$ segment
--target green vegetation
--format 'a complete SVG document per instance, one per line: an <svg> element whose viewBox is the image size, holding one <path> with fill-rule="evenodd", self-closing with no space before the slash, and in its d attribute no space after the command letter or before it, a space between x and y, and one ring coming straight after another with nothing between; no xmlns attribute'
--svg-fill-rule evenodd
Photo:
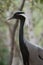
<svg viewBox="0 0 43 65"><path fill-rule="evenodd" d="M4 46L6 45L1 42L4 40L0 40L0 65L9 65L6 63L8 63L7 59L8 61L8 50L6 46Z"/></svg>

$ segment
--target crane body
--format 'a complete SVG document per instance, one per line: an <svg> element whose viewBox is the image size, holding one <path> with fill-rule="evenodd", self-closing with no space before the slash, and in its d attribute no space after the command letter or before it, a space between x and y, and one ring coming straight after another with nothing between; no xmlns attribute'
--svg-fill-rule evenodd
<svg viewBox="0 0 43 65"><path fill-rule="evenodd" d="M21 15L25 13L23 12L17 12L9 19L20 19L20 23L19 36L19 41L20 49L22 56L24 65L43 65L43 48L40 48L40 47L30 43L30 42L25 39L24 38L24 31L23 30L25 29L23 29L26 17L25 19L25 16Z"/></svg>

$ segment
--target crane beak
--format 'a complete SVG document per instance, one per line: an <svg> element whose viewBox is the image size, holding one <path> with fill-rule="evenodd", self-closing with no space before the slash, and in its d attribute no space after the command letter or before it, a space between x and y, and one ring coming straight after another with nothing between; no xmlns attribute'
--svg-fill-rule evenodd
<svg viewBox="0 0 43 65"><path fill-rule="evenodd" d="M8 20L9 20L13 19L13 15L12 17L8 18Z"/></svg>

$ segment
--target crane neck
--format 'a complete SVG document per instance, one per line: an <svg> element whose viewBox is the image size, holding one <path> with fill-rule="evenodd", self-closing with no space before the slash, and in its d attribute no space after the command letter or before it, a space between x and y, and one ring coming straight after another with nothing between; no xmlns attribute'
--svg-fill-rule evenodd
<svg viewBox="0 0 43 65"><path fill-rule="evenodd" d="M23 34L24 36L23 29L25 21L25 19L21 19L23 20L20 20L20 24L19 35L19 42L22 43L24 42L24 38Z"/></svg>

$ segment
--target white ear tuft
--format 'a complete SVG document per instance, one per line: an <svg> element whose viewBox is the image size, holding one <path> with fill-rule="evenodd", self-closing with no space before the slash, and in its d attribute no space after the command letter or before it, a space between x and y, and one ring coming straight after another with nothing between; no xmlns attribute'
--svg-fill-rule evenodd
<svg viewBox="0 0 43 65"><path fill-rule="evenodd" d="M24 14L18 14L24 16L26 19L26 15Z"/></svg>

